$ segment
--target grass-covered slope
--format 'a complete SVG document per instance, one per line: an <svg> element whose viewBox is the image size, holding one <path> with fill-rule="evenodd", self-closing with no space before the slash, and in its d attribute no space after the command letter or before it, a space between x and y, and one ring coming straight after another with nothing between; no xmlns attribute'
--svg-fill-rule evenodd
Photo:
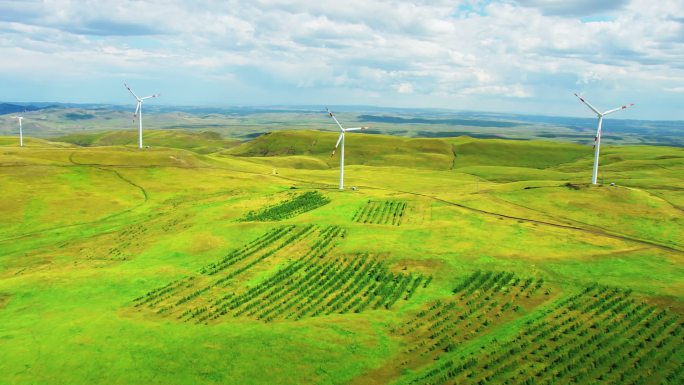
<svg viewBox="0 0 684 385"><path fill-rule="evenodd" d="M567 143L557 143L546 141L518 141L494 139L489 140L475 139L467 137L449 138L411 138L383 135L370 135L357 132L346 134L346 163L374 166L394 166L443 170L475 166L494 166L521 167L533 169L544 169L589 158L592 154L591 147ZM301 157L316 158L332 167L339 163L338 157L329 157L339 135L333 132L305 131L278 131L262 135L253 140L224 152L235 156L280 158Z"/></svg>
<svg viewBox="0 0 684 385"><path fill-rule="evenodd" d="M418 139L381 135L372 135L355 132L351 132L345 136L346 160L347 164L361 164L375 166L401 166L421 168L447 169L451 168L454 160L453 147L450 143L439 139ZM339 133L302 130L303 131L280 131L261 135L254 140L225 152L232 155L255 157L277 157L304 156L317 159L332 167L339 164L339 153L334 157L330 156L338 138Z"/></svg>
<svg viewBox="0 0 684 385"><path fill-rule="evenodd" d="M498 166L521 167L536 169L544 169L579 160L591 154L591 147L565 143L557 143L545 141L517 141L494 139L490 140L470 140L462 144L463 140L455 140L454 151L457 157L454 167L481 166Z"/></svg>
<svg viewBox="0 0 684 385"><path fill-rule="evenodd" d="M156 147L168 147L185 149L200 153L210 153L224 150L236 146L240 142L232 139L224 139L220 134L210 131L205 131L195 132L179 130L143 130L143 142L145 146ZM107 131L98 133L70 134L56 138L55 140L74 144L79 146L94 147L94 146L137 145L138 141L138 132L134 130L128 130L124 131Z"/></svg>
<svg viewBox="0 0 684 385"><path fill-rule="evenodd" d="M288 132L268 135L227 151L204 154L168 145L139 150L129 145L84 147L30 140L31 145L21 149L8 139L0 148L0 375L0 384L48 383L53 384L400 384L611 383L678 384L684 382L684 254L682 212L684 181L681 149L662 147L605 147L602 178L618 186L589 186L592 147L548 143L457 138L424 141L364 134L348 136L346 182L359 190L337 191L337 159L328 160L336 133ZM250 214L267 213L268 221L246 220Z"/></svg>
<svg viewBox="0 0 684 385"><path fill-rule="evenodd" d="M73 145L68 143L32 137L28 136L24 136L23 141L24 147L73 147ZM20 142L18 133L16 136L0 136L0 146L5 147L19 147Z"/></svg>

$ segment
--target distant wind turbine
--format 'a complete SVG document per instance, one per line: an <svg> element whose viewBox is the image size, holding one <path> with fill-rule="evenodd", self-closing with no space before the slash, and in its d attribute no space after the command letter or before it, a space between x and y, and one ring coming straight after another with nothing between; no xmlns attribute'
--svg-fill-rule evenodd
<svg viewBox="0 0 684 385"><path fill-rule="evenodd" d="M20 147L23 147L23 130L22 126L23 116L14 116L11 118L17 119L19 123L19 133L20 143Z"/></svg>
<svg viewBox="0 0 684 385"><path fill-rule="evenodd" d="M595 152L594 159L592 179L592 184L597 184L598 165L599 161L600 144L602 129L602 123L604 116L608 115L615 112L626 109L630 107L634 106L634 104L623 105L623 106L609 110L604 112L600 112L582 97L575 93L575 96L598 116L598 123L597 132L594 141L594 148Z"/></svg>
<svg viewBox="0 0 684 385"><path fill-rule="evenodd" d="M344 189L344 151L345 133L349 131L362 130L366 129L369 127L364 127L344 128L339 122L336 118L334 114L327 108L326 109L330 117L333 119L340 129L340 135L336 144L332 152L331 157L334 156L337 149L341 142L340 165L340 174L339 189L342 190Z"/></svg>
<svg viewBox="0 0 684 385"><path fill-rule="evenodd" d="M161 96L159 93L144 97L141 98L137 96L129 86L125 82L124 84L128 91L137 99L137 104L135 112L133 116L135 121L136 116L138 118L139 126L139 148L141 149L143 148L142 135L142 105L144 100Z"/></svg>

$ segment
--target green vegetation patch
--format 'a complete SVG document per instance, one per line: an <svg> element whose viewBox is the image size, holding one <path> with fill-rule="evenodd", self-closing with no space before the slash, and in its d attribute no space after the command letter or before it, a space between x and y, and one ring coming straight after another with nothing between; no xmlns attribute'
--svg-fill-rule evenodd
<svg viewBox="0 0 684 385"><path fill-rule="evenodd" d="M431 280L420 274L393 273L378 257L365 254L337 257L329 255L337 239L345 236L344 230L336 226L330 226L322 229L312 225L301 227L291 225L276 228L241 248L235 250L220 260L203 267L197 275L187 276L147 293L135 300L135 307L150 309L159 314L171 315L179 320L207 323L225 316L253 318L267 322L279 319L298 320L302 318L334 314L359 313L365 310L390 309L400 300L408 301L419 287L427 287ZM298 259L286 262L260 282L253 286L246 283L271 262L280 260L297 252L303 253Z"/></svg>
<svg viewBox="0 0 684 385"><path fill-rule="evenodd" d="M387 366L369 375L385 382L411 368L421 367L429 363L441 360L443 356L460 349L468 343L521 316L534 307L551 300L551 289L545 284L543 279L527 278L523 279L510 272L478 271L465 279L453 292L453 296L428 303L412 317L392 330L394 337L405 340L405 348L400 357ZM416 383L437 383L431 376L433 371L429 370L416 381Z"/></svg>
<svg viewBox="0 0 684 385"><path fill-rule="evenodd" d="M441 358L438 364L432 364L411 380L412 384L445 384L518 383L522 384L551 383L597 383L666 384L683 383L684 346L682 321L676 313L634 299L629 290L593 285L573 295L564 298L541 310L538 316L525 321L520 329L505 341L492 340L473 353L467 354L463 351ZM508 273L484 273L477 272L456 289L456 300L436 303L424 310L400 329L403 334L421 334L416 350L446 354L461 342L472 338L511 312L518 313L521 306L525 307L538 296L548 297L551 289L545 288L542 280L521 280Z"/></svg>
<svg viewBox="0 0 684 385"><path fill-rule="evenodd" d="M330 199L318 191L309 191L295 196L286 200L265 208L259 211L249 211L241 221L278 221L290 218L315 209L329 203Z"/></svg>
<svg viewBox="0 0 684 385"><path fill-rule="evenodd" d="M407 206L407 202L394 200L378 201L368 200L365 205L359 208L354 214L352 218L354 222L366 224L383 224L399 226L403 221Z"/></svg>
<svg viewBox="0 0 684 385"><path fill-rule="evenodd" d="M226 307L233 311L235 316L255 317L267 322L277 319L287 319L296 320L306 317L354 312L359 313L365 310L389 309L401 299L408 301L421 285L426 286L430 282L420 274L416 275L390 272L385 263L367 254L340 257L323 260L310 255L284 268L262 283L227 302Z"/></svg>

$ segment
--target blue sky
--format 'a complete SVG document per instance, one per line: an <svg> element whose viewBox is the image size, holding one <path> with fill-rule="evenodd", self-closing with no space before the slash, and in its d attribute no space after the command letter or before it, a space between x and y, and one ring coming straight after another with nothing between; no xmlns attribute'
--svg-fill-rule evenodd
<svg viewBox="0 0 684 385"><path fill-rule="evenodd" d="M178 105L287 105L291 104L392 106L576 116L592 115L571 94L578 91L599 108L607 109L631 102L638 106L614 118L684 120L684 2L677 0L588 1L530 0L506 1L364 1L354 0L318 2L294 0L217 1L134 1L4 0L0 2L0 101L47 101L89 103L132 103L122 83L126 81L140 94L163 93L154 103Z"/></svg>

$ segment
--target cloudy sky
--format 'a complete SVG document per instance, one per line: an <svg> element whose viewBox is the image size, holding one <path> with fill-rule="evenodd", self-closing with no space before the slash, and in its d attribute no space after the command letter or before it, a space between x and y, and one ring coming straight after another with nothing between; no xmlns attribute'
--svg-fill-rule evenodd
<svg viewBox="0 0 684 385"><path fill-rule="evenodd" d="M163 93L155 103L182 105L364 105L438 108L576 116L586 116L588 111L575 100L572 92L580 92L602 110L633 101L638 107L620 115L635 119L684 119L684 3L680 0L611 0L393 1L349 0L340 1L276 0L226 1L2 0L0 4L0 101L45 101L99 103L130 103L122 83L127 80L139 94Z"/></svg>

